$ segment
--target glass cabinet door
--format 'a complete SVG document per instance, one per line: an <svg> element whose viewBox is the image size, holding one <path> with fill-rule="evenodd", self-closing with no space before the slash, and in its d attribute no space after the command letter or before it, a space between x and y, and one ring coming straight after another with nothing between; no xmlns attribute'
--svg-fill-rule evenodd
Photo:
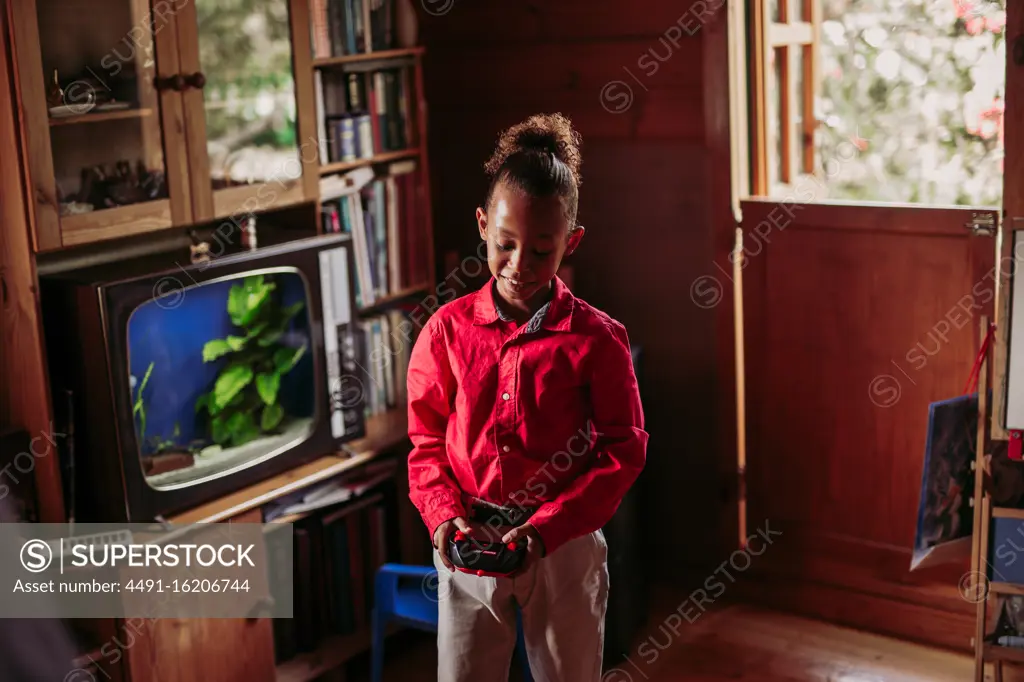
<svg viewBox="0 0 1024 682"><path fill-rule="evenodd" d="M168 177L169 161L179 168L185 145L165 138L162 84L158 66L165 56L164 45L174 52L172 16L155 14L149 0L39 0L15 3L16 38L22 82L31 84L25 99L27 133L37 199L37 236L42 250L160 228L186 222L192 217L182 176Z"/></svg>
<svg viewBox="0 0 1024 682"><path fill-rule="evenodd" d="M190 120L190 150L193 155L206 154L198 166L207 166L209 172L195 175L193 182L194 202L199 219L229 216L261 210L303 200L303 189L298 132L293 33L288 0L194 0L184 12L194 13L194 21L179 21L182 63L193 88L185 92L186 106Z"/></svg>

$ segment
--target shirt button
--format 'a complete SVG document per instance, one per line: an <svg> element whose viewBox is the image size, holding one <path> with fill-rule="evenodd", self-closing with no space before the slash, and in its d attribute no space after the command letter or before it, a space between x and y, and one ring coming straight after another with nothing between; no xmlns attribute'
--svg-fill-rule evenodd
<svg viewBox="0 0 1024 682"><path fill-rule="evenodd" d="M506 392L502 394L502 398L505 400L509 400L510 398L510 394Z"/></svg>
<svg viewBox="0 0 1024 682"><path fill-rule="evenodd" d="M502 447L504 452L509 452L510 450L510 446L506 445Z"/></svg>

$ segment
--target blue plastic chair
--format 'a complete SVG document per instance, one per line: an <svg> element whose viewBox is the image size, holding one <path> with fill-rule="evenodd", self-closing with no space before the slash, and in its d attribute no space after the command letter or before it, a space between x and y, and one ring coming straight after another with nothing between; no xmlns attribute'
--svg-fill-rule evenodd
<svg viewBox="0 0 1024 682"><path fill-rule="evenodd" d="M375 577L375 603L372 615L372 682L382 682L385 635L388 625L395 624L436 633L438 629L438 619L437 572L433 567L396 564L384 564L378 570ZM517 642L516 647L523 669L525 682L533 682L529 667L522 627L521 618L517 612Z"/></svg>

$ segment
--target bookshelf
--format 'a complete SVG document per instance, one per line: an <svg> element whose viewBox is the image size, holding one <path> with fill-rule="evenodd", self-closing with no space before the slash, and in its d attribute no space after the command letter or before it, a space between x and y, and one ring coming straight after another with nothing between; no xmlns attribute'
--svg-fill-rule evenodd
<svg viewBox="0 0 1024 682"><path fill-rule="evenodd" d="M313 58L309 63L314 95L319 167L317 211L320 233L350 233L355 261L356 303L368 358L363 386L370 416L404 408L404 374L416 330L423 324L410 321L418 297L426 297L434 282L435 257L427 143L427 110L423 88L423 46L397 47L384 38L385 30L376 28L371 46L361 39L358 27L348 32L350 1L308 0ZM365 16L367 3L363 3L364 25L380 23Z"/></svg>
<svg viewBox="0 0 1024 682"><path fill-rule="evenodd" d="M153 0L72 1L78 12L48 12L55 0L25 0L1 18L0 79L19 107L0 107L0 137L14 153L1 157L4 192L12 198L1 208L10 232L0 251L10 297L27 316L27 324L3 329L8 348L3 363L18 378L4 394L4 420L37 435L53 425L52 404L45 379L45 348L35 331L38 327L36 258L41 254L84 245L118 250L126 238L179 231L251 211L254 198L260 214L287 210L287 220L324 232L323 208L340 198L326 194L349 182L355 191L374 186L366 171L381 182L383 202L403 190L416 214L391 223L383 241L397 253L396 275L369 281L378 288L356 311L369 328L383 318L392 325L367 336L369 347L399 325L415 301L433 291L435 263L422 47L400 42L393 0L266 0L253 13L287 9L291 23L257 46L291 56L258 73L246 68L249 44L210 60L223 39L206 16L239 11L234 7L185 3L151 27ZM316 648L277 665L269 618L241 619L160 619L142 624L120 619L84 619L78 666L98 665L94 676L114 680L202 679L207 680L308 680L333 669L369 647L369 631L327 636ZM399 387L402 368L397 360L379 385L390 386L367 419L367 436L294 469L168 519L173 524L208 522L260 522L261 510L283 497L394 459L399 500L403 491L403 448L407 448L405 405ZM260 174L236 175L208 151L231 137L207 125L218 81L229 82L237 75L273 81L283 99L294 97L294 117L286 115L288 135L275 136L273 163L261 161ZM86 67L94 57L109 56L127 35L138 42L124 68L126 84L138 88L139 99L129 109L101 108L59 118L47 115L48 87L54 75L48 63L62 60ZM147 170L163 178L158 198L83 212L62 213L62 194L76 194L80 170L122 159L140 159ZM57 523L66 520L59 469L53 457L36 462L34 488L40 521ZM338 19L337 6L358 7L372 38L352 50L324 49L323 37L333 35L324 18ZM403 561L418 562L430 545L420 521L406 503L399 512L400 532L393 540ZM336 136L333 152L320 124L369 115L369 143L347 150ZM325 99L323 83L351 81L366 83L357 111L351 99ZM231 143L249 152L266 143L262 136ZM284 151L302 163L275 165ZM75 71L61 68L62 83L76 78ZM111 645L115 641L135 643L123 651ZM365 239L365 257L369 259L371 239ZM400 348L407 355L412 339Z"/></svg>
<svg viewBox="0 0 1024 682"><path fill-rule="evenodd" d="M419 302L431 292L435 282L435 254L429 168L427 108L424 89L424 47L417 45L399 46L396 9L405 3L395 0L291 0L295 17L309 17L312 59L298 61L312 90L312 105L317 147L317 227L320 234L343 232L351 235L355 266L356 304L367 361L363 389L367 407L367 435L344 449L239 495L249 501L234 500L233 514L254 503L264 508L275 499L374 464L408 446L404 377L413 343L426 315L411 317ZM369 623L358 620L344 632L320 631L311 650L295 652L275 667L277 682L304 682L326 675L369 649L371 642ZM391 550L405 562L429 561L420 522L407 503L397 514L397 535L386 538ZM306 524L311 537L322 532L325 554L338 537L319 527L318 512L277 518L298 528ZM396 469L397 497L407 497L404 465ZM366 555L379 551L363 532L356 552ZM328 598L335 586L313 587L315 602ZM331 574L312 580L331 583ZM357 498L339 509L362 504Z"/></svg>

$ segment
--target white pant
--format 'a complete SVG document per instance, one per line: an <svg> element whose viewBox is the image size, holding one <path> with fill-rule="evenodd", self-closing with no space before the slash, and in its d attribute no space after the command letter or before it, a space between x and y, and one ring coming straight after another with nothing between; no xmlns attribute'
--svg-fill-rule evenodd
<svg viewBox="0 0 1024 682"><path fill-rule="evenodd" d="M597 682L601 679L605 618L608 593L607 546L602 531L597 532L569 541L516 578L480 577L446 569L435 550L433 556L439 579L438 682L506 682L516 642L516 605L521 609L523 632L532 674L536 682Z"/></svg>

